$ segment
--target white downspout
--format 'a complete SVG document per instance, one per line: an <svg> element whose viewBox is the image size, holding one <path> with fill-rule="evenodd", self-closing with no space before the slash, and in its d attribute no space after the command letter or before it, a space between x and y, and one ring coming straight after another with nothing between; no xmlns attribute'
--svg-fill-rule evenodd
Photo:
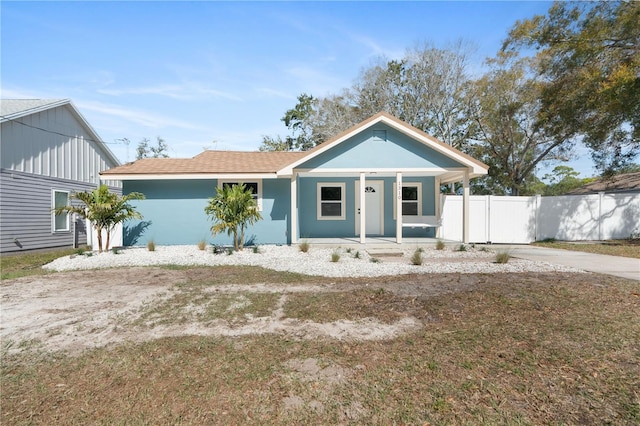
<svg viewBox="0 0 640 426"><path fill-rule="evenodd" d="M360 243L365 245L366 239L366 219L365 214L366 216L365 207L366 203L365 196L365 173L361 171L359 178L360 180L359 195L360 227Z"/></svg>
<svg viewBox="0 0 640 426"><path fill-rule="evenodd" d="M396 176L396 195L395 193L396 201L396 242L401 245L402 241L402 173L397 171Z"/></svg>

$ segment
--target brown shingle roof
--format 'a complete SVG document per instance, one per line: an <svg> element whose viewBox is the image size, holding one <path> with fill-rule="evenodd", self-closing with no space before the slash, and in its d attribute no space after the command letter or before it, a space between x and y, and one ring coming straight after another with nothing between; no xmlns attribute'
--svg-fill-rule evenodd
<svg viewBox="0 0 640 426"><path fill-rule="evenodd" d="M156 158L143 159L114 168L102 173L102 175L137 174L194 174L259 173L274 173L288 164L304 156L305 152L261 152L239 151L205 151L190 159Z"/></svg>
<svg viewBox="0 0 640 426"><path fill-rule="evenodd" d="M640 191L640 172L636 172L632 173L628 173L615 175L610 178L601 178L595 181L566 193L568 195L572 195L589 194L601 192L623 192Z"/></svg>

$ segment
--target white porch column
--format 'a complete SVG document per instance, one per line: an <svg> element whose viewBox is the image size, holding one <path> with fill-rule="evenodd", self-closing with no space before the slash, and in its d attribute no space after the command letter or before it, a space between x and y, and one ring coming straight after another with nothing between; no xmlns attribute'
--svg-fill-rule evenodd
<svg viewBox="0 0 640 426"><path fill-rule="evenodd" d="M470 194L469 181L469 175L468 171L465 171L463 182L463 243L468 245L469 241L469 225L470 221L469 210L469 198Z"/></svg>
<svg viewBox="0 0 640 426"><path fill-rule="evenodd" d="M402 241L402 173L397 171L396 178L396 195L395 193L396 201L396 242L401 245Z"/></svg>
<svg viewBox="0 0 640 426"><path fill-rule="evenodd" d="M435 210L435 214L437 223L441 223L441 199L442 195L440 191L441 182L439 178L435 176L434 180L435 182L434 186ZM437 227L435 234L436 238L440 238L441 230L441 226Z"/></svg>
<svg viewBox="0 0 640 426"><path fill-rule="evenodd" d="M365 207L366 203L365 194L365 173L361 171L359 178L359 198L360 206L359 204L360 218L360 243L365 245L366 235L366 216Z"/></svg>
<svg viewBox="0 0 640 426"><path fill-rule="evenodd" d="M297 213L297 173L293 172L291 179L290 198L291 202L290 221L291 245L298 243L298 236Z"/></svg>

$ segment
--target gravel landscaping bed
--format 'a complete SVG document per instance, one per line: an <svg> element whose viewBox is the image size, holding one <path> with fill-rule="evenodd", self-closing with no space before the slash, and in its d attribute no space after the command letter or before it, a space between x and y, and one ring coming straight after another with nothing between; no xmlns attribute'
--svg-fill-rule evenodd
<svg viewBox="0 0 640 426"><path fill-rule="evenodd" d="M251 247L239 252L214 254L210 246L205 250L200 250L195 246L158 246L155 251L150 251L146 248L136 247L101 253L92 252L62 257L44 266L44 268L57 271L82 270L119 267L173 265L192 266L245 265L258 266L280 271L286 271L310 275L333 277L369 277L421 273L469 273L532 272L582 272L573 268L542 262L535 262L521 259L511 258L508 263L495 263L496 253L489 250L482 250L470 247L465 251L456 251L450 248L439 250L432 248L425 248L422 254L423 265L413 265L411 261L413 250L405 251L402 257L374 258L363 250L334 249L313 247L306 253L301 252L297 246L281 246L269 245L259 246L256 254ZM337 262L332 262L333 253L338 253L340 257Z"/></svg>

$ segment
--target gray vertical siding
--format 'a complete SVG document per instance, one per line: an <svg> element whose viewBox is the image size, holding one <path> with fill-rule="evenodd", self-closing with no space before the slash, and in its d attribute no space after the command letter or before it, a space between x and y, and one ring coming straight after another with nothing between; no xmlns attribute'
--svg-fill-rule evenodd
<svg viewBox="0 0 640 426"><path fill-rule="evenodd" d="M73 247L74 228L72 223L69 231L54 233L52 229L52 215L51 210L53 190L73 192L91 191L97 187L93 184L78 182L70 180L41 176L29 173L1 169L0 174L0 191L2 195L0 199L0 252L4 253L58 247ZM80 220L78 224L78 241L80 245L86 244L86 230L84 226L84 221ZM111 190L120 194L122 189L112 187Z"/></svg>
<svg viewBox="0 0 640 426"><path fill-rule="evenodd" d="M67 105L63 105L2 123L0 151L0 168L94 184L100 184L99 173L117 165L109 161L99 142L94 141L91 134L80 124ZM119 182L109 180L106 184L112 186L122 186Z"/></svg>

